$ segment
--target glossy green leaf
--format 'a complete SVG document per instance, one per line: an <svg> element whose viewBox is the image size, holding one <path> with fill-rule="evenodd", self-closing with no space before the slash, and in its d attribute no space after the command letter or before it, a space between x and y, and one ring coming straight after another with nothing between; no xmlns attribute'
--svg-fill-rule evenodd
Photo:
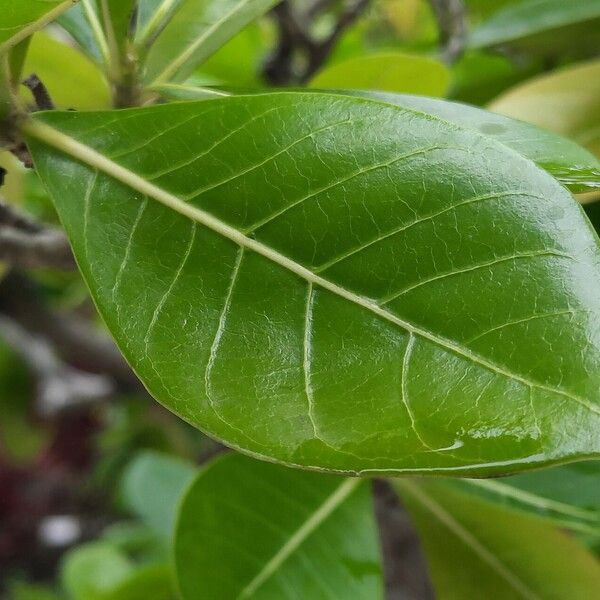
<svg viewBox="0 0 600 600"><path fill-rule="evenodd" d="M182 493L196 473L196 469L192 465L167 455L149 451L140 454L128 467L123 476L121 487L121 493L123 500L129 509L136 514L155 531L167 538L172 534L177 504Z"/></svg>
<svg viewBox="0 0 600 600"><path fill-rule="evenodd" d="M564 68L549 74L533 79L510 90L495 100L489 107L493 111L526 121L572 138L588 148L600 158L600 60L594 60Z"/></svg>
<svg viewBox="0 0 600 600"><path fill-rule="evenodd" d="M600 160L580 145L567 138L516 119L506 117L493 112L461 103L427 97L404 94L396 94L359 90L340 90L335 93L347 93L354 96L376 99L433 116L461 127L472 129L488 137L493 138L544 168L564 185L576 193L600 187ZM265 93L260 91L228 89L222 90L217 88L194 86L186 84L166 84L155 88L164 98L178 100L192 100L207 99L239 93Z"/></svg>
<svg viewBox="0 0 600 600"><path fill-rule="evenodd" d="M376 600L382 597L381 569L376 529L369 484L358 479L345 479L288 469L236 455L229 455L215 461L199 473L183 499L180 509L174 543L175 570L182 600L195 600L201 597L207 600L286 598L346 598L354 600Z"/></svg>
<svg viewBox="0 0 600 600"><path fill-rule="evenodd" d="M492 598L496 600L551 600L566 598L570 600L588 600L595 598L600 587L600 567L596 559L569 536L536 519L503 509L458 492L441 483L419 483L407 481L395 484L417 527L428 561L429 571L439 600L475 598Z"/></svg>
<svg viewBox="0 0 600 600"><path fill-rule="evenodd" d="M2 25L0 29L0 55L52 21L75 4L78 0L0 0L0 13L2 20Z"/></svg>
<svg viewBox="0 0 600 600"><path fill-rule="evenodd" d="M192 73L194 69L222 46L227 41L254 19L264 13L275 4L278 0L183 0L176 13L154 43L148 55L146 79L154 84L161 84L170 81L183 81Z"/></svg>
<svg viewBox="0 0 600 600"><path fill-rule="evenodd" d="M578 144L564 137L537 127L517 119L521 115L513 114L514 118L507 118L502 115L465 104L430 98L400 94L385 94L369 92L358 92L360 94L426 113L463 127L473 129L487 136L495 139L533 161L549 172L562 183L574 191L600 187L600 162L595 156Z"/></svg>
<svg viewBox="0 0 600 600"><path fill-rule="evenodd" d="M40 32L33 36L24 66L24 72L28 75L34 73L43 81L55 105L60 108L67 109L86 110L108 108L110 104L110 94L105 78L97 66L88 58L78 50L56 40L44 33ZM22 87L22 95L30 101L32 101L29 91Z"/></svg>
<svg viewBox="0 0 600 600"><path fill-rule="evenodd" d="M558 525L582 532L600 535L600 463L596 461L585 461L498 479L482 480L463 480L458 484L463 491L479 494L487 500L532 513L556 522Z"/></svg>
<svg viewBox="0 0 600 600"><path fill-rule="evenodd" d="M109 113L45 113L28 124L30 147L40 176L51 193L95 302L121 349L152 394L172 410L211 435L249 453L290 464L342 472L505 473L600 453L600 335L596 327L600 313L600 251L596 235L572 196L548 174L495 139L406 108L367 99L315 92L241 96Z"/></svg>
<svg viewBox="0 0 600 600"><path fill-rule="evenodd" d="M499 45L517 45L530 50L541 49L545 52L555 53L561 49L568 51L575 46L586 46L593 51L600 40L600 0L527 0L522 1L503 8L474 30L470 38L470 47L480 48Z"/></svg>
<svg viewBox="0 0 600 600"><path fill-rule="evenodd" d="M404 54L397 52L387 52L357 57L326 67L317 74L311 83L312 88L359 89L409 93L433 96L443 96L447 91L450 80L450 73L446 66L441 62L435 59L423 56Z"/></svg>

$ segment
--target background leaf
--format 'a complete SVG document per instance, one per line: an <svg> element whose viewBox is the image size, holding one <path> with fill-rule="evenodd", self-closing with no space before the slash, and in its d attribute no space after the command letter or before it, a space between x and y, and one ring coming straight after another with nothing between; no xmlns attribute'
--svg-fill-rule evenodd
<svg viewBox="0 0 600 600"><path fill-rule="evenodd" d="M148 55L147 64L146 80L155 84L171 81L183 81L192 73L194 69L249 23L272 7L278 0L183 0L174 16L153 45Z"/></svg>
<svg viewBox="0 0 600 600"><path fill-rule="evenodd" d="M443 96L447 91L450 79L450 75L446 66L439 61L431 58L415 55L403 54L396 51L357 57L326 67L318 73L312 81L311 86L315 88L337 88L362 89L419 94L433 96Z"/></svg>
<svg viewBox="0 0 600 600"><path fill-rule="evenodd" d="M196 468L192 465L165 454L150 451L139 454L136 458L128 467L123 476L121 487L121 495L126 506L149 526L167 539L172 535L177 504L181 495L196 473Z"/></svg>
<svg viewBox="0 0 600 600"><path fill-rule="evenodd" d="M476 48L500 45L512 45L532 51L536 50L551 54L573 51L573 46L586 48L593 52L600 40L600 0L571 0L567 3L560 0L524 0L509 5L499 11L474 30L470 38L470 46Z"/></svg>
<svg viewBox="0 0 600 600"><path fill-rule="evenodd" d="M26 2L10 0L0 0L0 15L2 15L2 26L0 30L0 55L56 18L75 4L78 0L39 0L35 2Z"/></svg>
<svg viewBox="0 0 600 600"><path fill-rule="evenodd" d="M41 79L48 90L53 101L58 108L67 109L86 110L108 108L110 104L110 94L105 78L97 66L78 50L56 40L43 32L39 32L33 36L25 63L24 70L26 75L34 73ZM31 101L31 94L22 87L22 95Z"/></svg>
<svg viewBox="0 0 600 600"><path fill-rule="evenodd" d="M451 489L443 483L398 481L395 485L415 522L427 556L431 575L439 600L462 598L487 597L499 600L521 598L547 600L559 598L589 600L591 591L600 589L600 567L595 558L568 536L535 519L505 510Z"/></svg>
<svg viewBox="0 0 600 600"><path fill-rule="evenodd" d="M598 490L600 483L600 464L596 461L585 461L493 480L463 480L458 484L461 490L478 494L490 501L529 512L556 522L560 526L587 533L600 536L600 497Z"/></svg>
<svg viewBox="0 0 600 600"><path fill-rule="evenodd" d="M64 13L57 19L57 23L73 38L78 45L80 49L84 52L97 63L108 63L109 59L109 54L108 43L102 28L98 11L96 0L81 0L78 4Z"/></svg>
<svg viewBox="0 0 600 600"><path fill-rule="evenodd" d="M513 88L492 102L489 106L491 110L531 123L570 137L600 156L600 60L594 60L564 68L550 74L539 77Z"/></svg>
<svg viewBox="0 0 600 600"><path fill-rule="evenodd" d="M53 197L97 306L129 361L156 398L190 422L235 447L285 463L352 472L407 471L490 474L598 454L598 383L600 342L594 332L600 307L598 239L570 194L551 177L497 141L419 113L380 102L328 94L292 93L234 97L133 110L116 122L112 113L47 113L37 117L29 142L39 173Z"/></svg>
<svg viewBox="0 0 600 600"><path fill-rule="evenodd" d="M332 597L375 600L382 597L381 566L369 484L365 481L329 477L324 475L291 470L232 454L217 460L201 471L183 499L178 520L174 544L175 570L183 600L196 600L200 595L207 600L225 600L237 598L323 598Z"/></svg>
<svg viewBox="0 0 600 600"><path fill-rule="evenodd" d="M112 592L130 576L134 569L133 565L126 556L108 544L94 543L79 547L75 552L68 555L62 570L62 578L63 586L72 600L108 600Z"/></svg>

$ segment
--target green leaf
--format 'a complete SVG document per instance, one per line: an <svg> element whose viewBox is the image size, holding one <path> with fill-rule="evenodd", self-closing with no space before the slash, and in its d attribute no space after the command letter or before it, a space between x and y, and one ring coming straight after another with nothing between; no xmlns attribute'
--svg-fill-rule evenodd
<svg viewBox="0 0 600 600"><path fill-rule="evenodd" d="M136 41L140 44L151 45L156 37L162 30L177 9L182 0L139 0L137 10Z"/></svg>
<svg viewBox="0 0 600 600"><path fill-rule="evenodd" d="M600 587L600 567L596 559L570 537L538 520L502 509L459 492L442 483L418 483L407 480L395 484L416 525L425 550L433 583L439 600L463 598L493 598L497 600L513 600L517 598L547 600L561 598L588 600L596 595Z"/></svg>
<svg viewBox="0 0 600 600"><path fill-rule="evenodd" d="M108 43L101 24L95 0L82 0L76 6L62 14L56 21L77 43L82 50L91 58L98 63L103 63L107 64L109 61L109 54Z"/></svg>
<svg viewBox="0 0 600 600"><path fill-rule="evenodd" d="M407 108L361 98L312 92L231 97L113 113L39 113L26 127L37 170L51 194L97 306L125 356L155 397L189 422L237 449L288 464L342 472L505 473L600 453L600 338L595 327L600 315L600 251L596 235L572 196L544 171L494 139Z"/></svg>
<svg viewBox="0 0 600 600"><path fill-rule="evenodd" d="M452 81L448 97L453 100L482 106L510 87L536 74L540 69L541 60L530 60L525 65L498 54L493 54L485 51L471 50L466 52L454 65L452 71Z"/></svg>
<svg viewBox="0 0 600 600"><path fill-rule="evenodd" d="M529 512L556 522L560 526L587 533L600 534L600 496L597 492L600 488L600 463L596 461L585 461L499 479L487 480L463 480L457 483L464 492L476 493L490 501Z"/></svg>
<svg viewBox="0 0 600 600"><path fill-rule="evenodd" d="M354 600L375 600L382 597L382 578L376 528L368 482L357 479L343 479L312 473L291 470L232 454L216 460L200 472L184 497L180 510L174 544L175 569L182 600L197 600L200 591L206 600L224 600L241 598L348 598Z"/></svg>
<svg viewBox="0 0 600 600"><path fill-rule="evenodd" d="M170 569L166 564L152 563L137 565L124 553L116 547L105 541L81 545L68 553L62 565L61 576L63 587L71 600L172 600L174 595Z"/></svg>
<svg viewBox="0 0 600 600"><path fill-rule="evenodd" d="M121 494L126 506L149 526L161 535L168 538L172 534L175 518L176 508L181 494L196 473L194 466L172 457L155 452L148 451L139 454L128 467L123 476L121 487Z"/></svg>
<svg viewBox="0 0 600 600"><path fill-rule="evenodd" d="M109 48L113 43L118 48L122 49L124 47L130 31L136 0L99 0L106 35L109 42Z"/></svg>
<svg viewBox="0 0 600 600"><path fill-rule="evenodd" d="M338 90L336 93L375 99L430 115L464 128L472 129L488 137L493 138L544 168L564 185L576 193L600 187L600 161L595 156L578 144L564 137L516 119L508 118L493 112L461 103L438 99L404 94L396 94L359 90ZM242 90L230 89L222 90L185 84L165 84L154 89L164 97L176 100L192 100L207 99L239 93L264 93L264 91Z"/></svg>
<svg viewBox="0 0 600 600"><path fill-rule="evenodd" d="M446 66L439 61L429 57L404 54L397 52L387 52L353 58L337 64L326 67L317 74L310 84L312 88L322 88L359 89L410 93L434 96L444 96L447 91L450 80L450 74Z"/></svg>
<svg viewBox="0 0 600 600"><path fill-rule="evenodd" d="M508 115L516 118L508 118L502 115L465 104L432 98L399 94L386 94L370 92L358 92L359 95L375 98L432 115L465 128L469 128L495 139L536 163L549 172L562 183L574 191L582 191L587 189L600 187L600 161L592 154L578 144L566 138L524 122L529 119L516 120L523 116L518 114ZM541 127L548 125L540 123ZM535 105L543 104L538 101Z"/></svg>
<svg viewBox="0 0 600 600"><path fill-rule="evenodd" d="M80 546L68 553L62 565L61 578L64 589L72 600L109 600L112 591L127 580L134 570L132 562L122 553L108 544L98 542Z"/></svg>
<svg viewBox="0 0 600 600"><path fill-rule="evenodd" d="M64 109L86 110L108 108L110 104L110 96L108 87L103 75L96 65L78 50L71 47L52 38L43 32L39 32L33 36L24 69L26 74L35 73L41 79L48 90L53 101L57 107ZM32 95L23 87L22 94L30 100Z"/></svg>
<svg viewBox="0 0 600 600"><path fill-rule="evenodd" d="M57 594L50 588L22 582L18 582L10 586L10 593L9 598L12 600L61 600L60 596Z"/></svg>
<svg viewBox="0 0 600 600"><path fill-rule="evenodd" d="M20 42L13 48L11 50L9 54L9 70L10 80L14 89L17 89L20 84L25 60L29 49L31 38L27 38Z"/></svg>
<svg viewBox="0 0 600 600"><path fill-rule="evenodd" d="M167 564L148 564L139 566L123 581L112 589L106 600L173 600L176 596L173 588L171 570Z"/></svg>
<svg viewBox="0 0 600 600"><path fill-rule="evenodd" d="M574 46L586 47L594 53L600 40L600 0L536 0L525 0L506 7L499 11L473 31L469 41L470 47L481 48L499 45L515 45L531 51L540 49L545 53L557 53L561 51L571 51Z"/></svg>
<svg viewBox="0 0 600 600"><path fill-rule="evenodd" d="M5 53L9 49L28 37L36 31L41 29L75 4L78 0L0 0L0 14L2 18L2 27L0 27L0 55Z"/></svg>
<svg viewBox="0 0 600 600"><path fill-rule="evenodd" d="M526 121L570 137L586 147L600 157L600 60L593 60L564 68L547 75L539 77L513 88L495 100L489 107L493 111Z"/></svg>
<svg viewBox="0 0 600 600"><path fill-rule="evenodd" d="M183 81L192 73L194 69L249 23L275 5L278 0L183 0L177 12L159 36L148 54L146 80L155 84L161 84L170 81Z"/></svg>

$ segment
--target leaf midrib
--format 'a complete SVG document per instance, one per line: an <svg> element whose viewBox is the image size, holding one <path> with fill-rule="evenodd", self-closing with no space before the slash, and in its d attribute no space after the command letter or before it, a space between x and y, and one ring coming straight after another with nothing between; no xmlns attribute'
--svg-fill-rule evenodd
<svg viewBox="0 0 600 600"><path fill-rule="evenodd" d="M487 564L516 591L524 598L528 600L542 600L539 596L535 593L514 573L478 539L447 511L441 506L417 484L407 480L395 482L396 487L410 495L432 514L436 519L465 544L483 561Z"/></svg>
<svg viewBox="0 0 600 600"><path fill-rule="evenodd" d="M287 540L257 574L241 591L237 597L239 600L251 597L281 566L301 545L317 528L329 518L332 514L356 489L363 481L357 478L349 478L342 482L316 509Z"/></svg>
<svg viewBox="0 0 600 600"><path fill-rule="evenodd" d="M98 151L51 126L31 118L23 126L24 132L48 145L97 170L101 171L132 189L152 198L178 213L189 218L242 247L252 251L295 274L309 283L316 285L369 311L411 333L426 339L443 348L484 367L495 373L520 382L530 387L561 395L574 401L594 413L600 415L600 407L585 399L562 390L533 381L510 371L474 353L470 349L413 324L398 317L371 300L353 292L321 276L263 243L251 238L207 212L188 203L160 187L155 185L134 172L120 165Z"/></svg>
<svg viewBox="0 0 600 600"><path fill-rule="evenodd" d="M155 86L167 81L175 75L186 63L190 58L215 31L233 15L237 13L248 4L251 0L240 0L231 10L223 15L220 19L216 21L196 38L191 44L187 46L183 52L167 65L153 81L151 86Z"/></svg>

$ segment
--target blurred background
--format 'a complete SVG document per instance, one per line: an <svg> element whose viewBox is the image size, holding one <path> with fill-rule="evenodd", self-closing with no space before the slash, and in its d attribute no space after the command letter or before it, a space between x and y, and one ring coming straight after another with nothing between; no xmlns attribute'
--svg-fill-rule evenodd
<svg viewBox="0 0 600 600"><path fill-rule="evenodd" d="M48 600L67 597L91 600L89 580L135 576L147 582L141 596L123 595L118 598L171 598L167 575L168 545L160 520L161 506L174 503L194 464L200 464L224 449L162 408L148 396L120 356L98 318L60 230L51 203L33 171L24 167L13 155L0 153L1 199L0 214L0 595L11 600ZM600 0L387 0L355 1L299 0L285 2L235 37L192 76L188 85L227 87L304 86L330 88L364 88L445 98L477 105L561 133L600 156ZM113 104L107 84L77 25L81 16L77 7L33 39L24 72L40 77L58 108L81 110L107 108ZM377 511L385 551L388 598L432 598L426 567L414 530L394 495L377 483ZM579 196L592 220L600 224L600 193L593 191ZM596 477L596 507L600 511L600 477ZM164 93L185 99L185 87ZM590 548L599 548L598 537L585 536ZM24 99L33 102L29 90L23 86Z"/></svg>

